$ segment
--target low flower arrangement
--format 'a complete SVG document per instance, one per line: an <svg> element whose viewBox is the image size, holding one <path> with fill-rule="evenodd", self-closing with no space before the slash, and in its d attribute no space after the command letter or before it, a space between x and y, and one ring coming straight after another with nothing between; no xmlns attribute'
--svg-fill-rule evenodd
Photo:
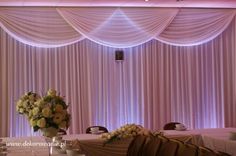
<svg viewBox="0 0 236 156"><path fill-rule="evenodd" d="M135 137L139 135L145 135L147 136L151 134L149 130L146 129L139 125L133 124L127 124L123 126L122 126L119 128L109 133L105 133L101 135L101 137L104 141L105 143L109 143L114 141L116 140L127 139L125 138Z"/></svg>
<svg viewBox="0 0 236 156"><path fill-rule="evenodd" d="M68 129L70 121L70 115L67 110L68 106L64 100L63 97L59 96L55 90L50 89L45 96L40 97L38 94L30 92L27 93L20 98L17 103L17 111L21 114L25 114L28 119L35 132L39 130L43 133L43 135L47 137L51 137L56 136L59 129Z"/></svg>

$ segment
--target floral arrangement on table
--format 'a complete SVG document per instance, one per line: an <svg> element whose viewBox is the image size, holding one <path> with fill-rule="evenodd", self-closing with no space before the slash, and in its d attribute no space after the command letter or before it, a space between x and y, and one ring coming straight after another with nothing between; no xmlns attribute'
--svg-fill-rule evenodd
<svg viewBox="0 0 236 156"><path fill-rule="evenodd" d="M124 139L132 137L135 137L139 135L143 135L147 136L151 135L150 131L146 129L139 125L133 124L127 124L123 126L122 126L119 128L109 133L105 133L101 135L101 137L105 142L106 143L112 142L112 141Z"/></svg>
<svg viewBox="0 0 236 156"><path fill-rule="evenodd" d="M67 110L68 106L64 100L63 97L59 96L55 90L50 89L45 96L40 97L38 94L30 92L27 93L20 98L17 103L17 111L21 114L22 114L26 115L29 121L35 132L39 130L43 133L43 135L47 137L51 137L56 136L60 128L61 129L68 129L70 121L70 115Z"/></svg>
<svg viewBox="0 0 236 156"><path fill-rule="evenodd" d="M17 102L16 108L17 112L19 112L21 114L26 114L24 115L28 116L30 111L34 108L35 104L34 103L41 98L38 94L31 92L29 92L27 93L20 97L20 98Z"/></svg>

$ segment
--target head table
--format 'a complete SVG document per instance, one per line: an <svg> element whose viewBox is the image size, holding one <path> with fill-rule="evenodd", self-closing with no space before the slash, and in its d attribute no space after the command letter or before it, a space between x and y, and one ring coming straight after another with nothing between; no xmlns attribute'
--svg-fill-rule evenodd
<svg viewBox="0 0 236 156"><path fill-rule="evenodd" d="M191 139L191 142L197 145L204 146L216 151L220 151L225 152L233 156L236 156L236 140L230 140L230 133L232 132L236 132L236 128L213 128L211 129L198 129L181 131L171 130L165 130L161 131L163 132L165 136L176 138L181 137L179 138L185 137L189 137L187 138Z"/></svg>
<svg viewBox="0 0 236 156"><path fill-rule="evenodd" d="M45 138L43 137L37 136L33 136L35 137L28 137L6 138L2 138L4 142L6 142L8 146L7 147L7 156L26 156L27 153L27 155L36 156L48 156L49 150L49 148L44 146L36 145L35 146L32 144L37 143L46 143ZM83 134L78 134L74 135L67 135L63 136L63 139L66 140L76 140L74 139L83 140L95 140L99 139L99 135ZM67 154L60 154L54 150L53 151L53 155L58 156L64 156ZM30 142L32 146L28 146L29 144ZM20 146L16 145L19 144L20 144ZM15 143L17 144L14 144Z"/></svg>
<svg viewBox="0 0 236 156"><path fill-rule="evenodd" d="M207 147L213 150L225 152L232 155L232 156L236 156L236 140L230 140L229 138L230 132L236 132L236 128L217 128L215 129L202 129L181 131L171 130L163 130L164 135L170 138L178 139L185 142ZM88 155L95 156L93 155L100 156L127 156L128 147L132 140L133 139L129 139L117 141L107 144L104 147L103 141L100 137L100 135L88 134L77 134L75 135L67 135L63 136L63 140L73 140L78 139L81 150L85 152L86 156ZM26 156L26 154L30 156L48 156L49 148L44 146L8 146L7 151L7 156ZM29 137L7 138L2 138L4 142L9 143L20 143L23 145L29 143L46 143L45 138L37 136L38 137ZM59 154L54 148L53 153L54 156L66 156L66 154Z"/></svg>
<svg viewBox="0 0 236 156"><path fill-rule="evenodd" d="M126 156L127 154L128 147L132 140L132 139L121 140L117 141L107 144L104 147L104 142L101 138L100 135L90 134L77 134L75 135L67 135L63 136L63 140L73 140L78 139L80 148L84 154L79 154L82 156L88 155L93 156ZM35 143L39 144L40 143L46 143L45 139L44 137L40 137L36 136L38 137L29 137L7 138L2 138L3 142L7 142L7 156L26 156L26 154L30 156L48 156L49 154L49 148L45 146L24 146L31 142L31 145ZM55 149L53 149L52 154L54 156L66 156L66 154L61 154ZM14 143L20 144L22 146L12 146ZM12 145L8 146L10 144Z"/></svg>

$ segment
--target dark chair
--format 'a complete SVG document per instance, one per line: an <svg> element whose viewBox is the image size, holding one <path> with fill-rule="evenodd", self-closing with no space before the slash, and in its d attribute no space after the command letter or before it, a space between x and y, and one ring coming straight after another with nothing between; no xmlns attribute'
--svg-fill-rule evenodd
<svg viewBox="0 0 236 156"><path fill-rule="evenodd" d="M59 129L58 134L61 135L67 135L67 132L65 130L61 129Z"/></svg>
<svg viewBox="0 0 236 156"><path fill-rule="evenodd" d="M106 128L102 126L91 126L86 129L86 134L91 134L91 128L98 127L99 129L99 131L104 131L101 133L108 133L108 132L107 128Z"/></svg>
<svg viewBox="0 0 236 156"><path fill-rule="evenodd" d="M176 127L174 126L177 124L182 124L178 122L171 122L166 124L165 124L163 129L166 130L175 130Z"/></svg>

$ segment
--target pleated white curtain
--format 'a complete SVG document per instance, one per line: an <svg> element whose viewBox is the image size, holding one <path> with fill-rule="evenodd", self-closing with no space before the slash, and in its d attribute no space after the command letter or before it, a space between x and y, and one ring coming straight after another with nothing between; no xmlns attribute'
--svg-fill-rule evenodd
<svg viewBox="0 0 236 156"><path fill-rule="evenodd" d="M102 7L94 8L90 7L72 8L48 8L36 7L28 8L2 7L0 10L0 26L13 37L19 41L32 46L43 47L59 47L74 43L83 39L86 38L100 44L107 46L119 48L126 48L140 45L153 39L155 39L172 45L185 46L199 45L207 42L213 39L223 32L228 26L235 15L235 9L196 9L160 8L124 8Z"/></svg>
<svg viewBox="0 0 236 156"><path fill-rule="evenodd" d="M236 79L235 29L236 27L235 18L226 31L213 40L198 46L184 47L172 46L153 40L136 47L124 49L125 53L125 60L117 63L114 59L114 53L115 49L100 45L86 39L80 42L60 48L40 48L29 46L15 40L1 29L0 36L0 125L0 136L15 136L30 135L30 129L25 118L17 114L15 110L15 102L23 93L31 90L42 94L49 88L54 88L60 92L70 104L70 111L72 115L72 122L69 133L83 133L88 125L104 125L110 130L114 129L126 123L132 123L141 124L150 129L161 129L167 121L178 121L184 123L190 128L200 128L231 127L236 126L236 100L235 96L236 90Z"/></svg>

